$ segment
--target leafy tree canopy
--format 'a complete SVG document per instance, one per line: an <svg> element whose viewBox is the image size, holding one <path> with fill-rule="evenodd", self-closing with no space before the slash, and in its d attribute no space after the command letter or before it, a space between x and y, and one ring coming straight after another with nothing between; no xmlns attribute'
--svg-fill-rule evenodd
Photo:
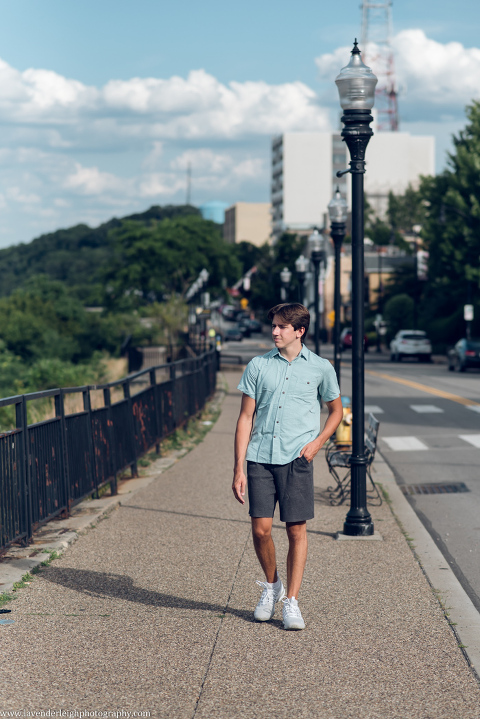
<svg viewBox="0 0 480 719"><path fill-rule="evenodd" d="M122 220L114 218L94 229L82 224L38 237L28 244L21 244L0 250L0 296L8 295L30 278L40 274L66 282L72 291L86 304L101 304L103 300L103 289L102 280L104 270L111 261L112 249L107 240L108 233L113 229L122 226ZM176 217L200 216L199 209L188 206L154 206L145 212L132 215L124 219L146 224Z"/></svg>
<svg viewBox="0 0 480 719"><path fill-rule="evenodd" d="M463 319L463 304L473 304L475 308L472 334L480 335L480 102L474 101L467 109L467 126L453 139L454 149L449 156L447 169L437 176L422 177L417 191L410 186L402 196L390 195L387 223L392 233L408 234L421 227L420 235L423 246L429 253L427 281L418 281L413 274L399 273L387 290L389 297L405 292L417 300L419 326L427 330L439 349L465 335L465 325Z"/></svg>
<svg viewBox="0 0 480 719"><path fill-rule="evenodd" d="M210 292L221 292L223 277L230 286L240 277L241 266L231 246L226 244L217 225L198 216L191 215L154 222L147 225L137 221L127 220L109 233L108 239L112 248L112 259L104 274L109 304L120 308L138 306L148 302L165 299L173 294L184 296L203 268L209 271L208 288Z"/></svg>

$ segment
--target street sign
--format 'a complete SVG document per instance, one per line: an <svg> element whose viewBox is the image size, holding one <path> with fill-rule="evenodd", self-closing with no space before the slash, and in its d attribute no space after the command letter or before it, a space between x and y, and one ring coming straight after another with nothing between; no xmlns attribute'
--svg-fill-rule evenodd
<svg viewBox="0 0 480 719"><path fill-rule="evenodd" d="M473 321L474 317L474 309L473 305L469 304L468 305L464 305L464 320L467 321Z"/></svg>

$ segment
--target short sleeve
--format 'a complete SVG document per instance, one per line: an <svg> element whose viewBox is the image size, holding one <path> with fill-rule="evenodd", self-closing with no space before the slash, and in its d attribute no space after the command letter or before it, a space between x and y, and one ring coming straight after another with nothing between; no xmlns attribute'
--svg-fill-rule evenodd
<svg viewBox="0 0 480 719"><path fill-rule="evenodd" d="M328 402L332 401L340 396L340 391L337 378L336 373L331 363L327 361L323 371L323 379L319 386L318 391L324 401Z"/></svg>
<svg viewBox="0 0 480 719"><path fill-rule="evenodd" d="M243 374L237 389L254 399L256 399L256 385L258 374L258 366L254 357L248 364Z"/></svg>

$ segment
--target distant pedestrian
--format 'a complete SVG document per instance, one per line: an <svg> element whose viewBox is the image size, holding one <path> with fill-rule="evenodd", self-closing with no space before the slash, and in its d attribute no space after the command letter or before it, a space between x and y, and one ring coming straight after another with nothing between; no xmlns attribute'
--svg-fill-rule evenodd
<svg viewBox="0 0 480 719"><path fill-rule="evenodd" d="M305 624L298 606L298 598L307 556L306 521L314 517L313 467L312 460L341 422L343 414L337 378L331 363L310 351L304 344L310 321L309 311L300 303L281 303L268 312L275 348L264 355L253 358L247 366L238 387L243 394L235 438L235 463L232 489L237 500L243 505L247 482L254 548L265 575L266 582L256 582L264 589L253 614L257 621L267 621L273 617L276 602L283 600L283 621L285 629L304 629ZM271 533L276 502L280 507L280 521L285 522L289 545L287 560L287 593L277 571L275 548ZM320 408L321 397L328 408L328 417L322 432L320 425ZM247 462L247 479L244 473L245 458Z"/></svg>

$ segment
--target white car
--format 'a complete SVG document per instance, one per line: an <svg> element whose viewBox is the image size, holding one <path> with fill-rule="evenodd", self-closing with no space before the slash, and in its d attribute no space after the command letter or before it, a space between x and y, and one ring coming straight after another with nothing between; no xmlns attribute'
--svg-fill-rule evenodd
<svg viewBox="0 0 480 719"><path fill-rule="evenodd" d="M424 331L416 330L399 330L390 344L390 357L391 361L400 361L405 357L416 357L423 362L431 362L432 347L429 339Z"/></svg>

